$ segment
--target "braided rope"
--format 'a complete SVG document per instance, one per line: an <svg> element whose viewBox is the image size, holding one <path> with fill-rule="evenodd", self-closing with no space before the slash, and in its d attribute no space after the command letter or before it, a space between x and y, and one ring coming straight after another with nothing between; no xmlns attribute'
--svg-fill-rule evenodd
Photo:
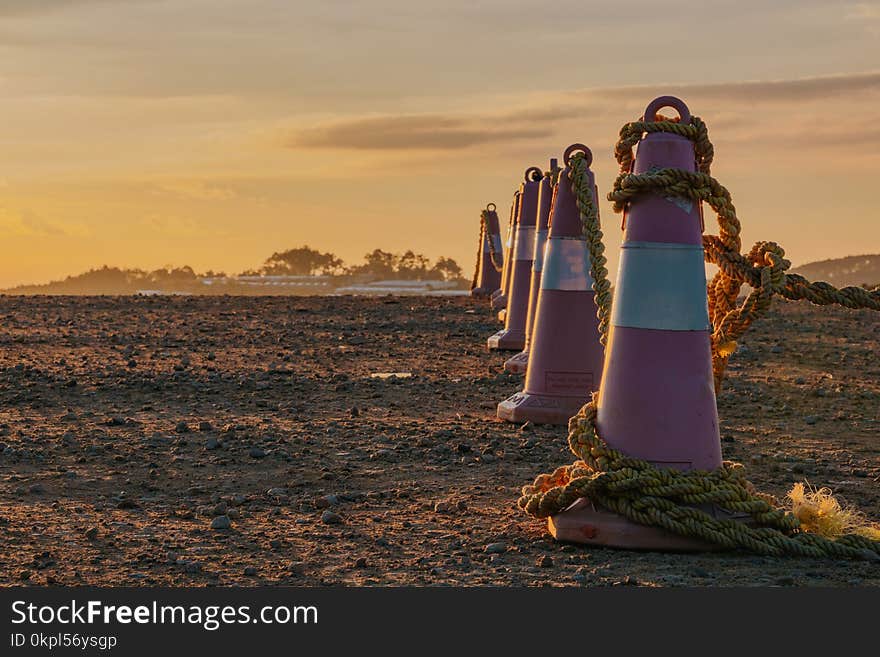
<svg viewBox="0 0 880 657"><path fill-rule="evenodd" d="M586 497L593 503L637 523L661 528L678 535L695 538L730 549L742 549L764 555L851 558L880 560L880 543L858 534L848 534L832 539L802 531L797 517L772 505L770 496L759 494L746 478L742 465L730 462L713 471L660 469L646 461L629 457L611 447L600 437L596 427L597 399L596 394L569 422L569 448L579 459L570 465L557 468L553 473L539 475L532 484L523 487L517 506L536 518L545 518L563 511L578 499ZM748 516L748 522L727 518L718 518L692 505L714 505L733 513Z"/></svg>
<svg viewBox="0 0 880 657"><path fill-rule="evenodd" d="M825 282L811 282L799 275L786 273L790 265L781 246L773 242L757 242L746 256L741 254L740 223L729 191L709 174L715 151L709 139L706 124L698 117L692 117L690 125L660 117L654 122L637 121L625 124L614 152L621 170L608 196L616 212L623 212L628 202L645 193L682 197L698 202L705 201L716 212L720 235L707 235L703 238L706 261L718 266L719 270L707 286L709 314L713 329L712 339L713 367L716 391L720 388L729 358L736 350L737 341L753 322L766 314L774 293L791 300L805 299L817 305L838 305L855 309L863 308L880 310L880 291L853 286L839 289ZM668 168L638 174L631 173L634 157L633 149L645 132L667 132L687 138L694 142L697 172ZM737 308L737 303L743 284L747 284L754 289Z"/></svg>
<svg viewBox="0 0 880 657"><path fill-rule="evenodd" d="M602 345L606 345L610 326L612 295L604 251L603 234L601 229L598 210L594 197L594 189L590 183L587 164L583 153L576 153L569 162L569 178L581 221L583 233L587 243L591 272L599 322L600 341Z"/></svg>
<svg viewBox="0 0 880 657"><path fill-rule="evenodd" d="M646 461L629 457L608 445L599 435L596 424L597 394L569 421L568 446L579 460L537 477L531 485L523 487L518 506L539 519L560 513L581 497L639 524L659 527L681 536L696 538L730 549L743 549L764 555L852 558L880 560L880 542L852 532L832 539L803 531L797 518L772 504L772 497L759 493L745 477L743 466L726 461L717 471L681 471L658 468ZM740 225L729 192L709 174L714 152L704 121L694 116L688 125L660 117L654 122L635 121L622 127L615 153L622 169L609 196L617 213L623 211L627 202L645 192L705 201L716 211L720 228L719 236L704 236L705 261L718 265L719 271L707 287L712 332L712 353L716 390L720 385L729 356L736 350L736 341L755 320L765 314L775 293L790 299L806 299L818 305L839 305L880 310L880 286L871 291L856 287L835 288L826 282L811 283L801 276L785 273L790 266L780 245L772 242L758 242L747 255L741 254ZM611 300L597 211L587 179L584 159L572 158L570 176L589 250L603 345L607 339ZM646 132L668 132L688 138L695 143L697 172L668 169L632 175L633 148ZM716 518L693 505L712 505L749 518L748 523L730 518ZM745 282L754 289L737 308L736 304L742 286Z"/></svg>

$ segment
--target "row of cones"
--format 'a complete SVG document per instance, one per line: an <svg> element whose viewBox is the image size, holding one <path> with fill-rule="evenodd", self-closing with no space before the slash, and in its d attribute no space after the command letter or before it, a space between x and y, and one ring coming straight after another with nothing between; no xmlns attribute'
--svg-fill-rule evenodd
<svg viewBox="0 0 880 657"><path fill-rule="evenodd" d="M497 416L507 421L564 424L599 390L596 426L608 445L626 454L667 468L711 470L722 465L717 409L713 378L700 203L646 192L630 202L624 213L624 236L606 348L601 341L587 244L570 177L572 155L583 153L596 208L598 199L593 174L588 169L593 157L587 147L576 143L565 151L563 171L557 172L555 160L545 175L532 166L517 192L502 275L492 298L493 310L504 303L504 329L488 338L488 349L519 351L504 364L507 371L525 373L524 388L498 405ZM628 547L688 548L688 541L659 530L643 527L582 503L551 519L549 528L560 539ZM696 171L694 144L686 138L666 132L649 132L639 142L632 173L668 168ZM643 119L651 123L663 106L676 109L683 124L691 122L688 108L679 98L660 97L648 105Z"/></svg>

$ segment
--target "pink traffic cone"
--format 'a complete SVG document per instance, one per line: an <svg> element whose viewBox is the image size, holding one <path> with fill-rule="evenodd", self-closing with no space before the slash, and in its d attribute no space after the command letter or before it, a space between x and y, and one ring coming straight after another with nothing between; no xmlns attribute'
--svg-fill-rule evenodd
<svg viewBox="0 0 880 657"><path fill-rule="evenodd" d="M501 282L499 290L492 294L490 298L490 306L492 310L503 311L506 307L510 280L511 258L515 231L518 224L518 216L520 204L520 191L516 190L511 207L507 235L507 239L504 246L504 257ZM500 321L505 321L502 317Z"/></svg>
<svg viewBox="0 0 880 657"><path fill-rule="evenodd" d="M505 328L489 338L486 344L490 350L521 350L525 342L525 328L536 227L538 192L543 175L539 167L531 167L525 171L525 179L520 188L520 209L518 214L512 253L509 262L509 289L504 317Z"/></svg>
<svg viewBox="0 0 880 657"><path fill-rule="evenodd" d="M700 205L690 200L647 193L631 202L624 215L625 233L613 303L610 333L597 409L598 434L611 446L627 454L665 468L710 470L721 466L719 427L713 381ZM707 545L654 528L640 525L581 501L550 519L550 530L558 539L632 548L705 549ZM668 167L695 172L694 145L687 139L671 133L648 133L639 144L633 170L637 174ZM650 103L643 118L653 122L659 109L670 106L678 111L682 122L690 122L690 113L682 100L663 96ZM724 516L724 512L713 508L705 510Z"/></svg>
<svg viewBox="0 0 880 657"><path fill-rule="evenodd" d="M558 160L553 157L550 161L550 168L541 181L538 196L538 214L536 228L536 235L530 283L529 301L526 318L525 335L525 342L523 350L513 356L505 362L504 369L509 372L521 374L526 372L530 343L534 325L535 315L545 252L554 187L550 179L558 165Z"/></svg>
<svg viewBox="0 0 880 657"><path fill-rule="evenodd" d="M474 281L475 285L471 290L470 295L477 298L486 298L500 288L501 275L495 264L503 262L503 254L499 223L495 203L490 203L481 217L480 250L476 276Z"/></svg>
<svg viewBox="0 0 880 657"><path fill-rule="evenodd" d="M497 417L514 422L565 424L586 402L599 385L604 355L600 339L587 244L584 237L579 213L568 176L570 157L576 152L584 152L588 167L592 159L591 151L581 144L574 144L565 151L565 168L557 185L537 303L535 320L524 389L499 404ZM596 188L590 172L591 187Z"/></svg>

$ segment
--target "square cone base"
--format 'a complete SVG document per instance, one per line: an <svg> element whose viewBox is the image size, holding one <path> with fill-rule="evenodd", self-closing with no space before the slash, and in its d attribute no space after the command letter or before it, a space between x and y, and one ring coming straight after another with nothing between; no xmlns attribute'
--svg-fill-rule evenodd
<svg viewBox="0 0 880 657"><path fill-rule="evenodd" d="M493 291L488 288L482 287L478 287L470 290L470 296L474 298L489 298Z"/></svg>
<svg viewBox="0 0 880 657"><path fill-rule="evenodd" d="M643 525L631 521L624 517L593 505L585 498L581 498L564 511L548 519L548 530L558 541L634 550L670 551L677 552L703 552L724 550L721 546L697 539L681 536L660 528ZM716 507L703 508L717 518L727 518L741 520L747 523L752 519L746 514L733 514Z"/></svg>
<svg viewBox="0 0 880 657"><path fill-rule="evenodd" d="M567 425L570 418L576 414L587 401L587 398L573 397L566 397L531 394L523 392L518 392L499 404L497 410L497 416L510 422L519 423L530 422L537 424Z"/></svg>
<svg viewBox="0 0 880 657"><path fill-rule="evenodd" d="M489 350L521 351L524 347L525 339L524 331L516 331L508 329L503 329L487 339L487 345Z"/></svg>
<svg viewBox="0 0 880 657"><path fill-rule="evenodd" d="M500 294L491 298L491 310L501 310L506 308L507 302L507 296L503 294Z"/></svg>
<svg viewBox="0 0 880 657"><path fill-rule="evenodd" d="M524 350L516 354L506 361L504 365L504 370L510 373L517 374L523 374L526 372L529 355L528 351Z"/></svg>

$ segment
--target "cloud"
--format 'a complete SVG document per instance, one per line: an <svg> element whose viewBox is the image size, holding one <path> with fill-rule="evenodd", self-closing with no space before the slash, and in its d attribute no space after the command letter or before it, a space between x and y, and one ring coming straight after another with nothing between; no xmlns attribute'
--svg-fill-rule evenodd
<svg viewBox="0 0 880 657"><path fill-rule="evenodd" d="M692 107L714 117L712 124L725 130L728 138L759 139L780 142L785 139L814 137L813 144L831 146L865 139L876 144L877 131L866 123L880 95L880 71L771 81L738 81L725 83L648 85L598 88L543 93L539 98L506 98L504 104L512 108L501 112L441 113L413 115L355 116L283 133L282 143L287 148L372 150L376 151L455 150L490 144L502 145L533 141L571 133L570 125L577 120L583 132L605 134L609 143L613 140L622 120L634 120L651 98L672 93L688 100ZM843 103L846 111L841 111L834 103Z"/></svg>
<svg viewBox="0 0 880 657"><path fill-rule="evenodd" d="M541 138L548 136L553 132L545 127L531 127L524 129L515 126L507 127L493 125L482 117L464 117L437 115L418 115L414 116L392 116L359 118L320 125L313 128L299 131L283 140L286 146L294 148L337 148L363 150L398 150L411 149L434 150L455 150L488 143Z"/></svg>
<svg viewBox="0 0 880 657"><path fill-rule="evenodd" d="M237 197L235 190L225 186L197 180L177 181L158 184L156 188L157 192L185 199L205 201L216 201L229 200Z"/></svg>
<svg viewBox="0 0 880 657"><path fill-rule="evenodd" d="M0 236L11 237L69 237L86 235L88 231L83 226L70 224L64 225L42 219L30 212L20 212L0 207Z"/></svg>
<svg viewBox="0 0 880 657"><path fill-rule="evenodd" d="M0 18L7 16L30 15L61 10L82 5L109 4L116 4L120 0L0 0ZM127 0L127 2L149 2L155 0Z"/></svg>

